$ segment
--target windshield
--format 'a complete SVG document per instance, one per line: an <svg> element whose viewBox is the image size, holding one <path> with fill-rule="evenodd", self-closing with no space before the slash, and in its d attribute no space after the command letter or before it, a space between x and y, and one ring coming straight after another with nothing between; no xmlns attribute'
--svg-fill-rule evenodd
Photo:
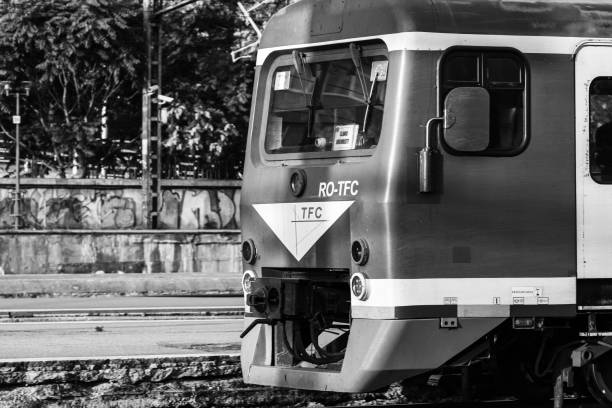
<svg viewBox="0 0 612 408"><path fill-rule="evenodd" d="M310 62L312 57L295 51L291 57L292 63L278 67L272 75L270 108L266 132L265 149L268 154L283 153L343 151L376 148L380 135L386 88L388 62L384 55L363 56L358 48L351 46L351 52L346 51L346 57L339 59Z"/></svg>

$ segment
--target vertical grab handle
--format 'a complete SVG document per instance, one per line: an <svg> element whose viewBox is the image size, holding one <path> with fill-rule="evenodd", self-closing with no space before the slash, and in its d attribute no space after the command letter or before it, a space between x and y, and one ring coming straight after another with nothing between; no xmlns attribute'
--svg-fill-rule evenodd
<svg viewBox="0 0 612 408"><path fill-rule="evenodd" d="M426 124L425 147L419 151L419 193L429 193L433 192L433 155L436 150L434 134L432 130L436 124L442 123L443 118L430 118Z"/></svg>

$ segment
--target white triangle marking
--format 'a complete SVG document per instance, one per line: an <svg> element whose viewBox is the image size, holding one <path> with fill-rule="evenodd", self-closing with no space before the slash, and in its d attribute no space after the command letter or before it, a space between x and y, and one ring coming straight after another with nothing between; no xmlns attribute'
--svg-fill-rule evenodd
<svg viewBox="0 0 612 408"><path fill-rule="evenodd" d="M280 203L270 204L255 204L253 207L296 260L300 261L303 257L327 231L345 212L355 201L330 201L325 202Z"/></svg>

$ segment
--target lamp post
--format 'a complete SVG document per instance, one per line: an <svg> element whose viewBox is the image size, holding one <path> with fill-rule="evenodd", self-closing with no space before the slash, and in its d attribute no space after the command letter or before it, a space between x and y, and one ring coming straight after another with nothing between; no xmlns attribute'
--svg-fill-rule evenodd
<svg viewBox="0 0 612 408"><path fill-rule="evenodd" d="M0 83L0 88L3 94L8 97L15 96L16 111L14 116L12 116L12 122L15 126L15 138L16 142L15 153L15 180L14 203L14 212L12 215L15 217L14 222L14 229L19 229L21 216L20 207L21 192L20 189L20 136L21 114L21 109L20 104L22 95L29 96L31 86L31 82L27 81L22 81L16 86L6 81Z"/></svg>

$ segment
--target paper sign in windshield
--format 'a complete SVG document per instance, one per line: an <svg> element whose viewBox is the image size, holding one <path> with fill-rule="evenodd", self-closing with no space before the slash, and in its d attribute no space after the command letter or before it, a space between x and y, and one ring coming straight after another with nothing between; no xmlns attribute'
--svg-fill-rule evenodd
<svg viewBox="0 0 612 408"><path fill-rule="evenodd" d="M355 124L336 126L334 132L334 139L333 143L332 150L336 151L345 150L350 150L355 149L355 146L359 129L359 125Z"/></svg>
<svg viewBox="0 0 612 408"><path fill-rule="evenodd" d="M276 75L274 85L274 90L277 91L282 90L286 90L290 89L291 73L290 71L281 71L276 73Z"/></svg>

